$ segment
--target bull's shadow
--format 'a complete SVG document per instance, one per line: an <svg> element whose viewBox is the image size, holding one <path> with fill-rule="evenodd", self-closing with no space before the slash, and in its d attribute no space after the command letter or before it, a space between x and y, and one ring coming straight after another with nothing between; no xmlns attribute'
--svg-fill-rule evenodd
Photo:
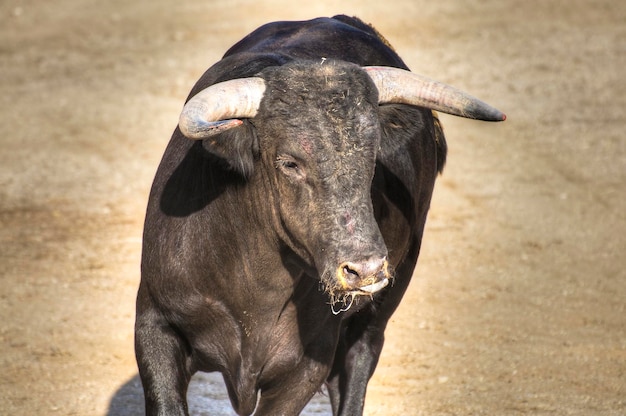
<svg viewBox="0 0 626 416"><path fill-rule="evenodd" d="M204 148L201 141L192 142L187 139L178 138L182 144L178 146L169 146L167 152L178 153L171 158L178 161L173 168L167 165L159 168L170 171L170 175L160 175L169 178L164 185L155 183L156 188L163 187L161 197L159 202L161 211L168 216L179 217L184 217L201 210L217 198L229 187L242 185L246 180L229 168L225 160L211 153Z"/></svg>
<svg viewBox="0 0 626 416"><path fill-rule="evenodd" d="M198 373L193 377L188 389L188 401L190 414L196 416L204 415L225 416L236 416L231 406L221 374L217 372L213 373ZM135 375L117 390L110 402L106 416L141 416L145 414L143 390L139 376ZM300 415L307 416L323 416L332 414L328 397L324 394L316 394Z"/></svg>

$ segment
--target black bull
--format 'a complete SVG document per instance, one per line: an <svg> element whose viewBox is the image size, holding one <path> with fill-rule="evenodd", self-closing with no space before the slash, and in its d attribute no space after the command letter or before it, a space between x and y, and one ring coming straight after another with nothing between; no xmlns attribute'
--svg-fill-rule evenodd
<svg viewBox="0 0 626 416"><path fill-rule="evenodd" d="M383 346L385 326L403 296L416 264L435 179L445 160L447 144L432 108L471 118L503 120L502 113L451 88L429 81L419 97L405 98L421 87L395 79L411 72L394 70L393 80L379 78L387 69L363 66L407 67L377 32L356 19L340 16L303 22L282 22L265 25L236 44L194 86L183 113L156 174L148 204L144 233L141 283L137 298L136 351L148 415L187 415L186 392L191 376L197 371L221 371L233 406L239 415L296 415L326 382L335 415L362 415L367 382L373 373Z"/></svg>

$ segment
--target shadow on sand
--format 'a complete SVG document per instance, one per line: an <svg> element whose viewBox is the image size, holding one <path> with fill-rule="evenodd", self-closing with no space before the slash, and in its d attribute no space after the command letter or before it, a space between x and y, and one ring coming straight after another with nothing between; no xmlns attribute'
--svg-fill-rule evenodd
<svg viewBox="0 0 626 416"><path fill-rule="evenodd" d="M188 392L188 401L190 414L196 416L236 416L232 408L220 373L198 373L192 378ZM117 390L110 402L107 416L144 416L144 402L142 385L138 375L135 375ZM324 394L316 394L300 415L307 416L319 416L332 414L328 397Z"/></svg>

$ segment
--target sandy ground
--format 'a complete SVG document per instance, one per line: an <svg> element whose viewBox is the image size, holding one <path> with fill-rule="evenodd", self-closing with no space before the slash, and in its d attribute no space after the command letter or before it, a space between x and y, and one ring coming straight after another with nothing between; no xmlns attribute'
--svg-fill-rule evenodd
<svg viewBox="0 0 626 416"><path fill-rule="evenodd" d="M466 89L506 112L510 119L499 125L442 116L450 148L449 164L437 185L420 262L407 296L389 326L383 356L367 393L367 415L626 415L626 81L626 3L618 1L508 1L504 0L384 1L320 1L310 6L293 6L291 1L56 0L5 0L0 3L0 403L0 414L47 415L135 415L141 412L142 401L133 354L134 298L138 284L142 221L150 182L192 83L231 45L263 22L346 13L373 23L389 39L413 70ZM211 398L198 392L196 414L221 414L201 403ZM314 414L327 413L322 405Z"/></svg>

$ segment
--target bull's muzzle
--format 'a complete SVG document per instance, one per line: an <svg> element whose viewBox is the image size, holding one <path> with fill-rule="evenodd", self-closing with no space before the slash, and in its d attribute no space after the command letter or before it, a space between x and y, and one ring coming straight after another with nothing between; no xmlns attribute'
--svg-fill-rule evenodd
<svg viewBox="0 0 626 416"><path fill-rule="evenodd" d="M379 291L388 285L391 276L387 259L383 258L372 258L362 262L344 262L336 269L336 277L341 291L352 293L356 295L370 295Z"/></svg>

